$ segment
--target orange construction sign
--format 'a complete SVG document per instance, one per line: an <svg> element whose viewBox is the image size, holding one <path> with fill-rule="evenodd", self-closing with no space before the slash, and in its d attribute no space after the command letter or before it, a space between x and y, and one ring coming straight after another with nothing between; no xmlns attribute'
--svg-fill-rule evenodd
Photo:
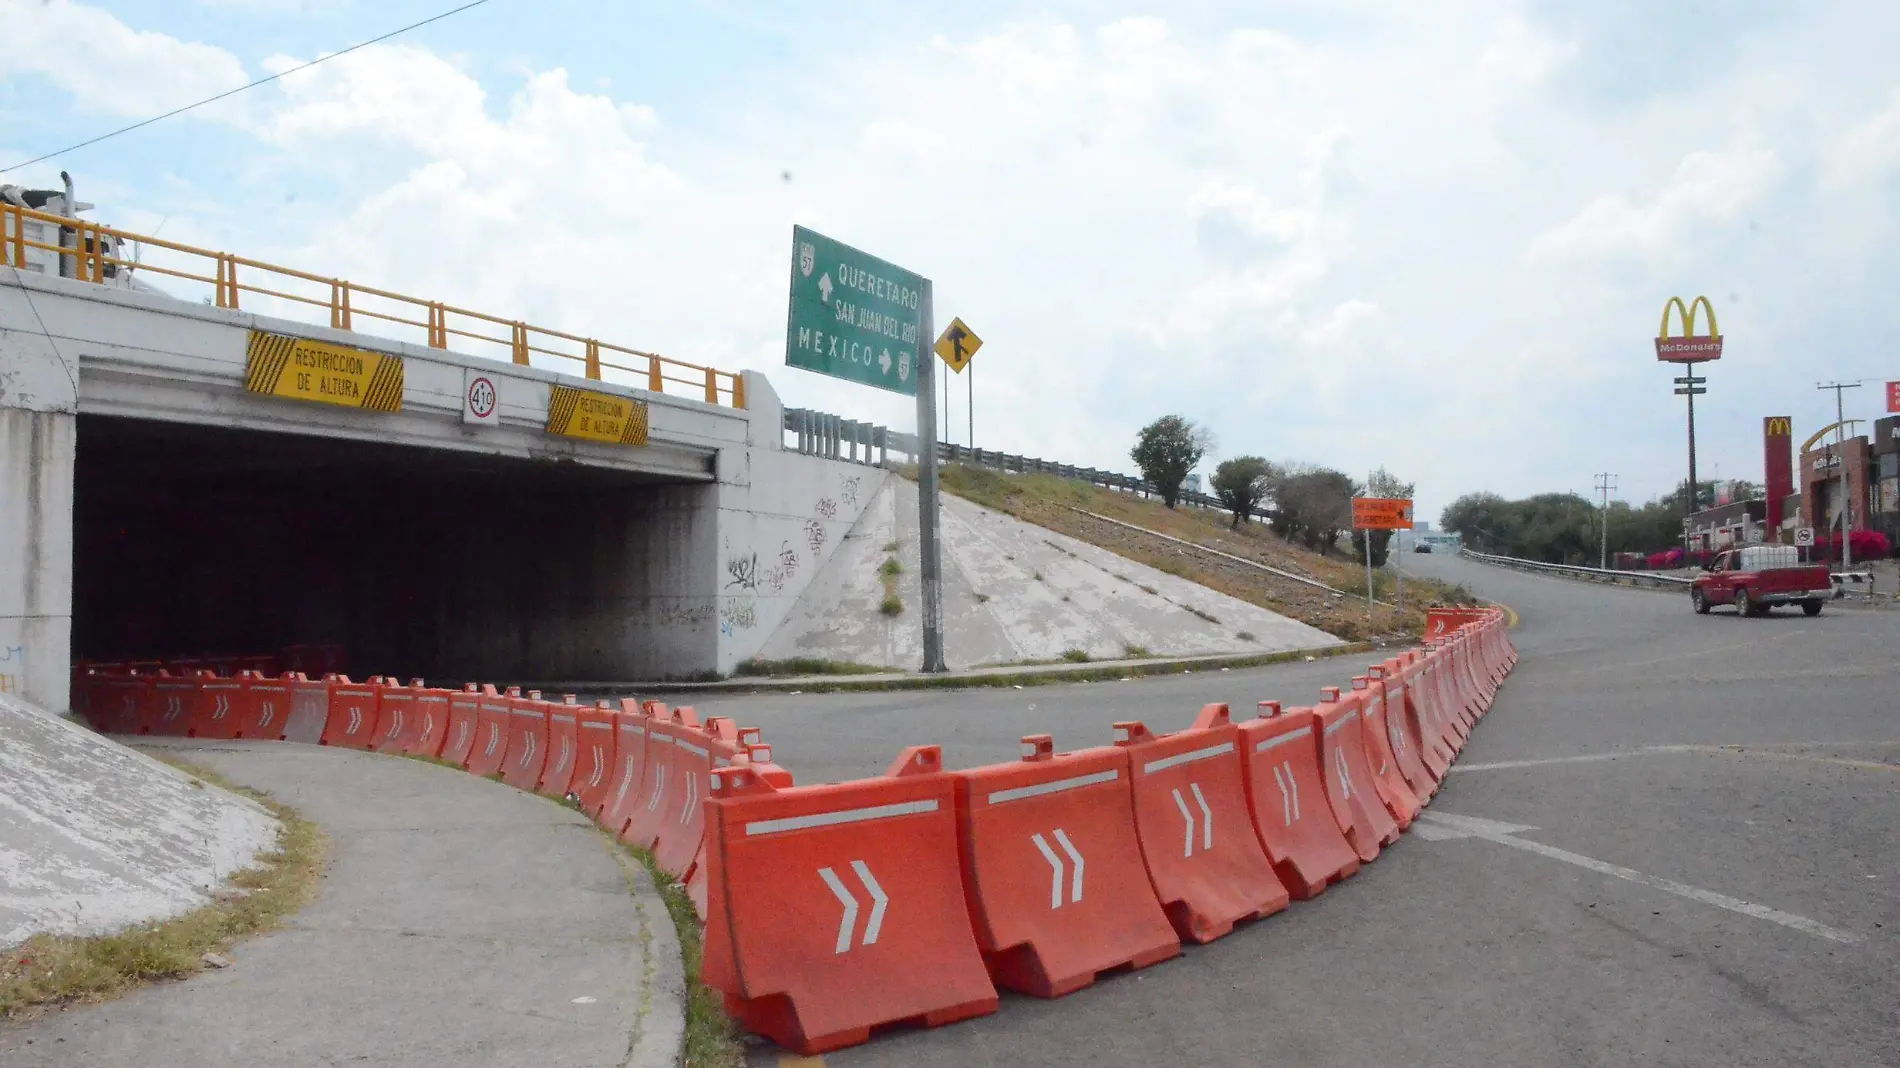
<svg viewBox="0 0 1900 1068"><path fill-rule="evenodd" d="M1354 497L1352 501L1353 507L1353 529L1358 530L1409 530L1413 528L1412 510L1414 504L1410 499Z"/></svg>

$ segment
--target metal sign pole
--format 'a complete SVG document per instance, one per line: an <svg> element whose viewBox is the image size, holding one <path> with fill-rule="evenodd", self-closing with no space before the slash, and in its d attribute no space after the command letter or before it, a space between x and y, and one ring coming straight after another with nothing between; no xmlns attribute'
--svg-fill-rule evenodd
<svg viewBox="0 0 1900 1068"><path fill-rule="evenodd" d="M934 338L932 282L924 279L921 290L921 323L916 347L917 393L920 580L922 593L923 673L939 673L945 670L941 628L941 562L938 536L939 504L938 454L935 371L930 339Z"/></svg>
<svg viewBox="0 0 1900 1068"><path fill-rule="evenodd" d="M1371 529L1362 530L1365 552L1367 586L1368 640L1372 637L1374 628L1373 617L1374 598L1373 593L1373 577L1371 543Z"/></svg>

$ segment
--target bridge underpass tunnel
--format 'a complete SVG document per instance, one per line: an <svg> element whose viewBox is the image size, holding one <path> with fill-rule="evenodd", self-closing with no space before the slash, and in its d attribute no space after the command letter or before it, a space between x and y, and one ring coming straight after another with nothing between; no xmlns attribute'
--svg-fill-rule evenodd
<svg viewBox="0 0 1900 1068"><path fill-rule="evenodd" d="M343 645L352 675L389 674L439 680L616 680L699 675L715 669L715 634L667 609L714 585L716 538L715 487L569 463L231 428L86 415L79 416L75 483L73 656L93 660L271 652L295 643Z"/></svg>

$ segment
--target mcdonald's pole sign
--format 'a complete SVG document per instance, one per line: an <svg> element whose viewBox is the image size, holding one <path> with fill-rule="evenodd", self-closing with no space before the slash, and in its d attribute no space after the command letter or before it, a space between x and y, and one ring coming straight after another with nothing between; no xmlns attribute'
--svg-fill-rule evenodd
<svg viewBox="0 0 1900 1068"><path fill-rule="evenodd" d="M1792 458L1791 419L1786 416L1769 416L1764 419L1764 491L1766 499L1765 520L1765 538L1770 541L1777 540L1783 520L1783 502L1794 490Z"/></svg>
<svg viewBox="0 0 1900 1068"><path fill-rule="evenodd" d="M1712 305L1705 296L1698 296L1687 305L1680 297L1671 297L1664 307L1659 332L1655 343L1658 361L1689 364L1720 359L1723 342ZM1672 308L1678 313L1682 326L1682 336L1670 336L1670 315ZM1698 336L1696 329L1699 311L1707 311L1708 334Z"/></svg>

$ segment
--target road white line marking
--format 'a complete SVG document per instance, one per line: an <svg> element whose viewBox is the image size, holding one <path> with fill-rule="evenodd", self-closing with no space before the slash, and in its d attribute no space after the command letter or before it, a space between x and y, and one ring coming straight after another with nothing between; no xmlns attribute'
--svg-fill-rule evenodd
<svg viewBox="0 0 1900 1068"><path fill-rule="evenodd" d="M1770 922L1836 943L1853 944L1863 941L1863 936L1837 929L1811 919L1660 877L1654 876L1516 836L1538 828L1439 812L1420 813L1418 828L1428 840L1441 841L1462 838L1475 838L1509 846L1598 873L1660 890L1718 908Z"/></svg>

